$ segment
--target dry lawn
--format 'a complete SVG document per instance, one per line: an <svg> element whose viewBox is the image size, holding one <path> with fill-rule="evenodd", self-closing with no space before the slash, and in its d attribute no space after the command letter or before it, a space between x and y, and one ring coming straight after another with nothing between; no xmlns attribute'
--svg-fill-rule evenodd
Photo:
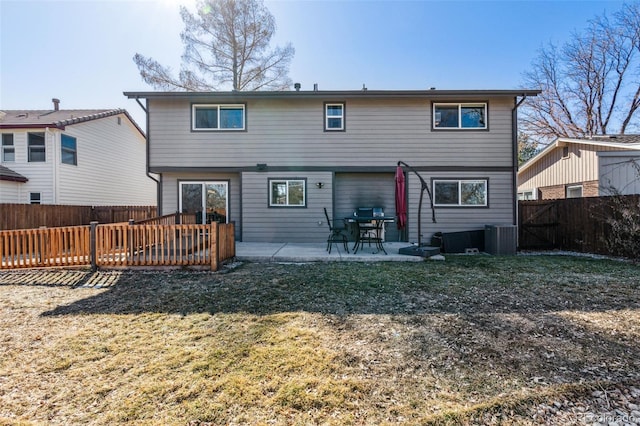
<svg viewBox="0 0 640 426"><path fill-rule="evenodd" d="M360 264L350 263L287 265L247 263L225 273L44 271L0 273L0 424L193 425L244 424L572 424L589 424L606 414L633 422L640 395L640 266L620 262L560 256L521 256L501 259L485 256L448 256L446 262Z"/></svg>

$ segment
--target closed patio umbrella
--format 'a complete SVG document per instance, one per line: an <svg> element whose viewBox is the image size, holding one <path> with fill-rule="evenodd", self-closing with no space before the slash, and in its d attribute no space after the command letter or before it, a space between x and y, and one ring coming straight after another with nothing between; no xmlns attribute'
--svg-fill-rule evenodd
<svg viewBox="0 0 640 426"><path fill-rule="evenodd" d="M404 172L401 166L398 165L396 172L395 179L396 186L395 187L395 203L397 219L397 229L402 230L406 227L407 213L406 193L405 186L405 179Z"/></svg>

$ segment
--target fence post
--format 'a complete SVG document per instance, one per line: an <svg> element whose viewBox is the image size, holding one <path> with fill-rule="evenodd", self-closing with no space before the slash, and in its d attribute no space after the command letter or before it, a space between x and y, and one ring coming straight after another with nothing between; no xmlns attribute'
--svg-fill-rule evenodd
<svg viewBox="0 0 640 426"><path fill-rule="evenodd" d="M128 243L129 245L129 263L127 264L133 264L134 252L135 252L134 247L133 240L134 242L134 231L133 226L135 222L134 219L129 219L129 239Z"/></svg>
<svg viewBox="0 0 640 426"><path fill-rule="evenodd" d="M96 245L97 247L96 240L96 232L97 226L99 222L95 221L90 221L90 250L91 268L93 272L97 271L97 260Z"/></svg>
<svg viewBox="0 0 640 426"><path fill-rule="evenodd" d="M212 271L217 271L219 262L219 241L218 222L212 222L210 226L209 237L209 242L210 262Z"/></svg>

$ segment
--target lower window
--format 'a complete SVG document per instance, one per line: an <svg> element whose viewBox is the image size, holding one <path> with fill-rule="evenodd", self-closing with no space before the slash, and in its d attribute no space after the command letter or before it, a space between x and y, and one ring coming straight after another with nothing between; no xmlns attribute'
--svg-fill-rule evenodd
<svg viewBox="0 0 640 426"><path fill-rule="evenodd" d="M37 192L31 192L30 195L30 204L41 204L41 193Z"/></svg>
<svg viewBox="0 0 640 426"><path fill-rule="evenodd" d="M180 204L179 208L182 213L194 214L196 223L201 224L216 222L221 223L228 223L228 182L224 181L205 181L203 182L180 182L179 186L180 190Z"/></svg>
<svg viewBox="0 0 640 426"><path fill-rule="evenodd" d="M269 179L269 207L306 207L306 179Z"/></svg>
<svg viewBox="0 0 640 426"><path fill-rule="evenodd" d="M566 198L579 198L583 196L583 186L581 185L575 185L571 186L567 186L566 189Z"/></svg>
<svg viewBox="0 0 640 426"><path fill-rule="evenodd" d="M467 206L478 207L487 206L487 179L476 179L472 180L433 180L434 206Z"/></svg>

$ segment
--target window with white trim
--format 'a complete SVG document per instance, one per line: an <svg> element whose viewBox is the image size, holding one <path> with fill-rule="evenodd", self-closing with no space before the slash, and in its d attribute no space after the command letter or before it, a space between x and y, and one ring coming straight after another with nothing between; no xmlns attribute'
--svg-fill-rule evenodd
<svg viewBox="0 0 640 426"><path fill-rule="evenodd" d="M30 195L30 204L41 204L41 193L39 192L31 192Z"/></svg>
<svg viewBox="0 0 640 426"><path fill-rule="evenodd" d="M536 200L537 191L534 189L529 189L531 190L526 190L518 191L517 196L518 200Z"/></svg>
<svg viewBox="0 0 640 426"><path fill-rule="evenodd" d="M433 103L433 129L476 129L487 129L487 103Z"/></svg>
<svg viewBox="0 0 640 426"><path fill-rule="evenodd" d="M306 179L269 179L269 207L306 207Z"/></svg>
<svg viewBox="0 0 640 426"><path fill-rule="evenodd" d="M433 181L433 185L434 205L445 207L482 207L487 206L487 180L483 179L463 180L451 180L439 179Z"/></svg>
<svg viewBox="0 0 640 426"><path fill-rule="evenodd" d="M61 136L61 162L65 164L77 165L77 142L76 138L63 134Z"/></svg>
<svg viewBox="0 0 640 426"><path fill-rule="evenodd" d="M581 185L572 185L566 187L566 198L581 198L583 195L583 186Z"/></svg>
<svg viewBox="0 0 640 426"><path fill-rule="evenodd" d="M2 133L2 156L1 160L4 162L15 162L15 156L14 135L11 133Z"/></svg>
<svg viewBox="0 0 640 426"><path fill-rule="evenodd" d="M28 133L28 162L46 162L45 133Z"/></svg>
<svg viewBox="0 0 640 426"><path fill-rule="evenodd" d="M245 104L194 104L192 107L192 130L197 131L225 130L240 131L245 129Z"/></svg>
<svg viewBox="0 0 640 426"><path fill-rule="evenodd" d="M345 103L325 103L325 130L330 131L343 131L345 128L344 118L345 118Z"/></svg>

